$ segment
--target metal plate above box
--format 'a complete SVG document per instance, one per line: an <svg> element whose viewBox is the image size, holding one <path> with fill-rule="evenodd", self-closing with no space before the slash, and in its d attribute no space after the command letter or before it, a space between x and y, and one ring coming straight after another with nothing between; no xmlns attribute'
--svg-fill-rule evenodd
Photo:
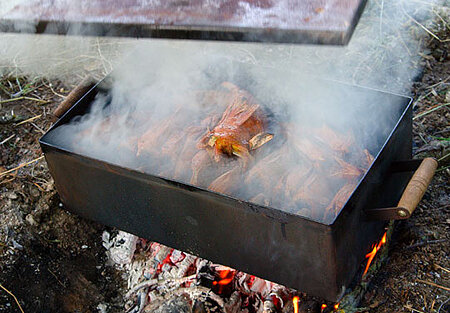
<svg viewBox="0 0 450 313"><path fill-rule="evenodd" d="M178 0L153 1L141 0L29 0L25 1L17 0L17 4L0 11L0 32L16 32L107 36L143 37L208 40L327 44L345 44L349 41L367 0L223 0L219 1L199 0L190 1Z"/></svg>

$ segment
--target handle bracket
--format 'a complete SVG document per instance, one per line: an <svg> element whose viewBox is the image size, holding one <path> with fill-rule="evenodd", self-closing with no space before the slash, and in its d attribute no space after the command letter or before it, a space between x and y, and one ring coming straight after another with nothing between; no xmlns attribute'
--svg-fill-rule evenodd
<svg viewBox="0 0 450 313"><path fill-rule="evenodd" d="M382 220L396 220L409 218L412 214L421 200L427 189L438 166L438 162L433 158L424 158L407 185L398 203L397 207L379 208L366 210L367 217L371 219Z"/></svg>
<svg viewBox="0 0 450 313"><path fill-rule="evenodd" d="M410 217L411 215L407 209L399 207L389 207L387 208L378 208L367 210L366 209L366 214L369 219L376 220L395 220L406 219Z"/></svg>

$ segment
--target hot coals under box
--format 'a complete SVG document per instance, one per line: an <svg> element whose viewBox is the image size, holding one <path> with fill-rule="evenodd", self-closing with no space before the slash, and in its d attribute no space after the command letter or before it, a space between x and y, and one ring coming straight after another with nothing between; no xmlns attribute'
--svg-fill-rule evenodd
<svg viewBox="0 0 450 313"><path fill-rule="evenodd" d="M363 132L376 137L376 144L368 150L377 157L356 188L335 220L327 224L269 207L265 207L175 181L151 175L76 153L59 145L52 136L57 128L86 113L98 93L109 93L108 87L99 84L93 88L64 115L40 141L45 157L59 193L66 208L86 218L91 219L202 257L325 299L335 301L339 299L356 274L361 270L366 255L383 234L386 222L371 220L366 212L371 209L389 207L396 205L411 175L410 166L402 166L411 159L412 143L412 113L409 98L364 88L323 81L323 88L332 93L312 93L306 84L301 84L304 96L302 103L330 103L327 109L332 111L332 99L336 97L355 105L362 120L369 121L381 110L389 111L384 120L360 123L354 131ZM365 98L364 104L357 101ZM286 81L288 75L282 74Z"/></svg>

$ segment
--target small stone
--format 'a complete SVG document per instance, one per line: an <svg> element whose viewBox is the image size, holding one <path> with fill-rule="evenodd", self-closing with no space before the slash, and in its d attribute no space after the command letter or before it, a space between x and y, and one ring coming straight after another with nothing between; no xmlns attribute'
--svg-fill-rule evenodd
<svg viewBox="0 0 450 313"><path fill-rule="evenodd" d="M87 245L83 245L82 244L81 249L86 249L89 247Z"/></svg>
<svg viewBox="0 0 450 313"><path fill-rule="evenodd" d="M23 250L23 246L17 242L13 239L11 239L12 245L13 243L13 248L19 250Z"/></svg>
<svg viewBox="0 0 450 313"><path fill-rule="evenodd" d="M105 230L102 234L102 244L106 250L110 249L113 244L113 243L110 239L110 233L106 231Z"/></svg>
<svg viewBox="0 0 450 313"><path fill-rule="evenodd" d="M25 218L25 219L30 225L35 226L37 223L34 219L32 214L28 214Z"/></svg>
<svg viewBox="0 0 450 313"><path fill-rule="evenodd" d="M101 304L98 304L97 309L99 313L107 313L107 308L108 308L107 304L103 303L99 303Z"/></svg>
<svg viewBox="0 0 450 313"><path fill-rule="evenodd" d="M12 200L16 200L18 197L18 195L16 193L12 192L8 195L8 198Z"/></svg>
<svg viewBox="0 0 450 313"><path fill-rule="evenodd" d="M30 195L34 198L38 198L40 195L40 193L38 189L36 188L31 188L30 193Z"/></svg>

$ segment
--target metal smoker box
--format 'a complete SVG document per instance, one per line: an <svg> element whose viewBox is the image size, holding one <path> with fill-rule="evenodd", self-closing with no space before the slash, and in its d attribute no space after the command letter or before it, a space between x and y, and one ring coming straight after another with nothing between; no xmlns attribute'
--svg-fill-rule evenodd
<svg viewBox="0 0 450 313"><path fill-rule="evenodd" d="M412 111L410 98L369 89L332 82L327 82L324 88L333 89L333 97L341 97L349 101L354 101L354 95L364 95L371 105L361 107L359 112L367 117L373 115L376 110L389 110L393 113L382 124L389 126L381 128L378 120L368 125L361 125L357 131L378 137L377 145L368 149L376 158L371 167L361 180L336 219L330 223L326 224L273 208L262 206L180 182L141 172L75 153L58 145L53 139L52 133L58 127L87 112L97 93L108 94L108 88L99 83L87 92L41 139L40 143L50 170L65 208L88 219L112 226L166 245L295 289L332 301L337 301L360 269L372 244L379 241L386 225L386 221L372 220L368 213L371 209L395 206L417 165L411 161L412 145ZM310 94L306 85L304 91L305 99L319 100L324 95Z"/></svg>

